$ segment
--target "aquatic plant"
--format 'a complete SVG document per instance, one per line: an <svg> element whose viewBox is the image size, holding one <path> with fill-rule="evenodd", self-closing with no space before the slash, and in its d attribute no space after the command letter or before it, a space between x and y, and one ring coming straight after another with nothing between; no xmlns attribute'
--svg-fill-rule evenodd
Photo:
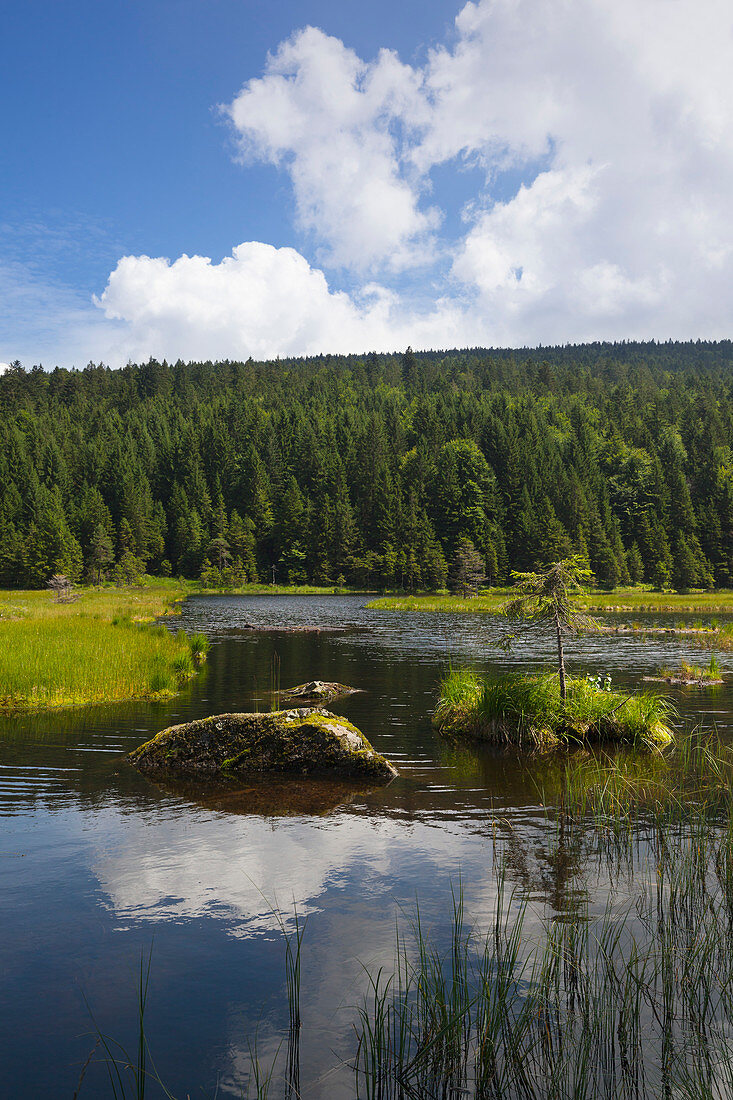
<svg viewBox="0 0 733 1100"><path fill-rule="evenodd" d="M188 640L192 655L194 659L198 664L205 660L210 648L210 642L207 636L201 632L196 632L188 636Z"/></svg>
<svg viewBox="0 0 733 1100"><path fill-rule="evenodd" d="M678 667L674 668L663 666L659 668L657 674L659 678L667 681L688 684L696 683L701 685L708 681L718 682L720 678L720 665L716 655L712 654L707 668L691 664L685 661L681 661Z"/></svg>
<svg viewBox="0 0 733 1100"><path fill-rule="evenodd" d="M679 1096L706 1099L728 1095L733 1082L733 752L714 732L697 729L681 736L665 754L575 755L566 762L560 803L548 805L543 834L555 843L547 862L559 868L579 838L583 840L582 874L608 882L606 909L596 913L577 891L568 895L565 912L542 914L524 892L509 886L514 861L495 837L495 893L487 914L483 902L480 925L467 920L461 883L452 890L452 908L443 924L429 932L417 902L412 917L398 923L392 968L365 968L366 989L356 1008L351 1065L354 1100L426 1100L461 1096L470 1100L563 1100L567 1097L642 1100ZM294 926L279 917L285 944L285 994L288 1010L282 1041L269 1065L261 1063L254 1038L247 1079L239 1084L243 1097L293 1100L310 1095L300 1081L301 969L305 925L294 911ZM138 1051L130 1057L107 1036L98 1037L115 1097L140 1096L139 1082L155 1083L170 1098L152 1062L142 1023L146 994L140 993ZM140 989L146 991L148 976L141 967Z"/></svg>
<svg viewBox="0 0 733 1100"><path fill-rule="evenodd" d="M669 842L652 882L622 911L611 901L602 916L593 918L583 905L566 921L543 920L539 939L526 928L528 905L499 880L492 926L484 936L464 926L462 903L456 904L448 949L440 949L429 942L418 919L413 924L415 942L409 948L399 935L394 975L377 974L360 1012L354 1064L356 1095L367 1100L451 1096L560 1100L566 1097L648 1098L674 1094L694 1066L701 1095L712 1096L720 1059L733 1062L730 933L731 892L726 877L731 854L730 836L714 837L700 855L697 836L674 841L665 834L662 843ZM709 877L716 864L726 867L717 877L718 889L711 893Z"/></svg>
<svg viewBox="0 0 733 1100"><path fill-rule="evenodd" d="M659 745L671 740L670 721L674 714L672 704L661 695L649 692L627 695L601 688L586 677L567 681L566 699L563 699L557 676L549 673L532 676L519 674L496 677L485 677L465 669L450 671L441 684L439 701L434 714L435 723L442 731L496 743L544 746L588 740L607 740Z"/></svg>

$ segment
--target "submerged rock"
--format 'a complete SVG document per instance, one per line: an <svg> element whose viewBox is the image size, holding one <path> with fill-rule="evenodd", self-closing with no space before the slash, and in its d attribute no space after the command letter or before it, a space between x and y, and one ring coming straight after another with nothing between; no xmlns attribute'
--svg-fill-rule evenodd
<svg viewBox="0 0 733 1100"><path fill-rule="evenodd" d="M319 708L298 708L261 714L245 713L219 715L168 728L130 754L130 762L140 770L153 775L226 776L242 776L266 773L317 776L335 776L384 781L389 781L398 773L395 767L373 748L361 732L346 719Z"/></svg>
<svg viewBox="0 0 733 1100"><path fill-rule="evenodd" d="M292 701L314 701L327 703L338 697L344 697L359 693L361 689L357 689L334 682L326 682L315 680L304 684L277 692L281 701L287 702Z"/></svg>

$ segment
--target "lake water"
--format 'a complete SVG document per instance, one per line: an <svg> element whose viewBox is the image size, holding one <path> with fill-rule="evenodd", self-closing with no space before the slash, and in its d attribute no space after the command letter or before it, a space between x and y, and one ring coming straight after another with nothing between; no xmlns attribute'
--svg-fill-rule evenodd
<svg viewBox="0 0 733 1100"><path fill-rule="evenodd" d="M166 703L124 704L0 720L0 1078L4 1096L71 1098L98 1028L134 1050L137 984L141 953L153 952L146 1029L157 1069L174 1096L239 1095L248 1073L251 1041L264 1062L275 1057L287 1023L282 924L291 929L294 909L307 920L303 949L301 1079L303 1097L350 1097L354 1010L367 986L365 968L392 967L396 920L409 921L418 898L423 923L439 939L450 917L451 891L461 884L468 916L480 923L492 910L497 889L494 865L496 835L504 837L512 880L529 898L535 919L562 912L588 886L579 867L560 867L548 854L545 808L562 760L452 749L435 734L430 719L439 680L449 663L496 669L551 666L553 646L526 642L506 656L494 646L499 626L493 618L369 611L360 597L204 597L189 599L175 625L206 632L212 643L207 667L181 695ZM349 717L401 771L387 788L356 792L339 785L288 786L271 797L259 785L239 791L158 787L126 763L126 753L170 724L216 713L268 708L278 665L282 688L316 678L339 681L364 691L331 707ZM570 646L569 669L612 675L614 687L634 688L661 663L708 663L709 653L673 639L585 635ZM726 736L733 725L733 696L728 683L720 689L668 689L684 718L714 721ZM101 1065L90 1065L80 1096L111 1096ZM316 633L277 632L300 625L334 629ZM733 666L732 655L721 655L724 674Z"/></svg>

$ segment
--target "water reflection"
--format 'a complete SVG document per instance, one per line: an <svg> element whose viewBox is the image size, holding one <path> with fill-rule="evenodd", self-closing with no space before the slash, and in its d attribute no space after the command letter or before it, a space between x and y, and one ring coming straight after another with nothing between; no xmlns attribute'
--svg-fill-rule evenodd
<svg viewBox="0 0 733 1100"><path fill-rule="evenodd" d="M340 779L291 779L279 777L258 778L249 779L244 786L238 781L207 782L168 778L164 780L152 779L165 794L183 799L198 807L223 813L277 818L282 817L305 816L324 817L343 807L380 789L382 784L367 785Z"/></svg>
<svg viewBox="0 0 733 1100"><path fill-rule="evenodd" d="M499 669L551 665L552 644L527 643L507 657L493 646L500 630L492 619L366 611L360 598L211 598L189 599L179 625L210 634L209 667L172 701L47 713L0 720L0 964L3 968L0 1021L5 1039L4 1087L8 1095L72 1095L88 1046L89 1021L82 992L94 1006L101 1026L122 1038L134 1022L135 966L155 935L150 1039L159 1065L175 1094L232 1089L247 1060L246 1037L259 1025L263 1054L278 1045L283 1019L283 952L275 906L309 915L304 966L304 1095L336 1097L348 1087L337 1075L315 1085L349 1049L352 1007L365 987L363 964L392 965L395 919L420 900L424 921L439 934L450 914L451 888L462 878L468 913L479 923L489 919L496 897L496 859L505 852L508 880L531 902L530 924L550 912L561 918L584 903L602 911L607 883L599 876L588 882L590 859L583 837L562 835L546 818L560 797L564 757L451 746L436 736L430 717L440 677L449 661ZM268 708L276 653L283 686L319 679L351 684L364 692L335 703L401 771L386 789L347 789L344 785L248 784L242 790L155 784L128 766L124 754L168 725L218 712ZM570 653L570 667L613 676L615 686L636 688L659 664L706 663L710 652L686 646L671 636L649 639L628 635L582 637ZM697 688L670 691L684 717L714 719L724 734L730 729L733 698L728 681L716 694ZM332 629L270 633L262 628L300 626ZM733 667L731 655L721 654L724 675Z"/></svg>

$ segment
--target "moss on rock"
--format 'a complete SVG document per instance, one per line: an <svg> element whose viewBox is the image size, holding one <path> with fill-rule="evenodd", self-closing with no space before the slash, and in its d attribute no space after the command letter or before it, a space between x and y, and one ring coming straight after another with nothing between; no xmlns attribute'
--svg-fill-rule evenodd
<svg viewBox="0 0 733 1100"><path fill-rule="evenodd" d="M373 749L362 733L346 719L319 708L300 708L259 714L245 713L219 715L168 728L130 754L130 762L142 772L162 775L217 776L243 776L267 773L317 776L336 776L388 781L398 773L393 765Z"/></svg>
<svg viewBox="0 0 733 1100"><path fill-rule="evenodd" d="M288 689L282 689L272 694L277 694L282 702L292 703L296 704L301 702L322 703L328 703L337 698L360 693L360 689L353 688L336 682L327 682L316 680Z"/></svg>

